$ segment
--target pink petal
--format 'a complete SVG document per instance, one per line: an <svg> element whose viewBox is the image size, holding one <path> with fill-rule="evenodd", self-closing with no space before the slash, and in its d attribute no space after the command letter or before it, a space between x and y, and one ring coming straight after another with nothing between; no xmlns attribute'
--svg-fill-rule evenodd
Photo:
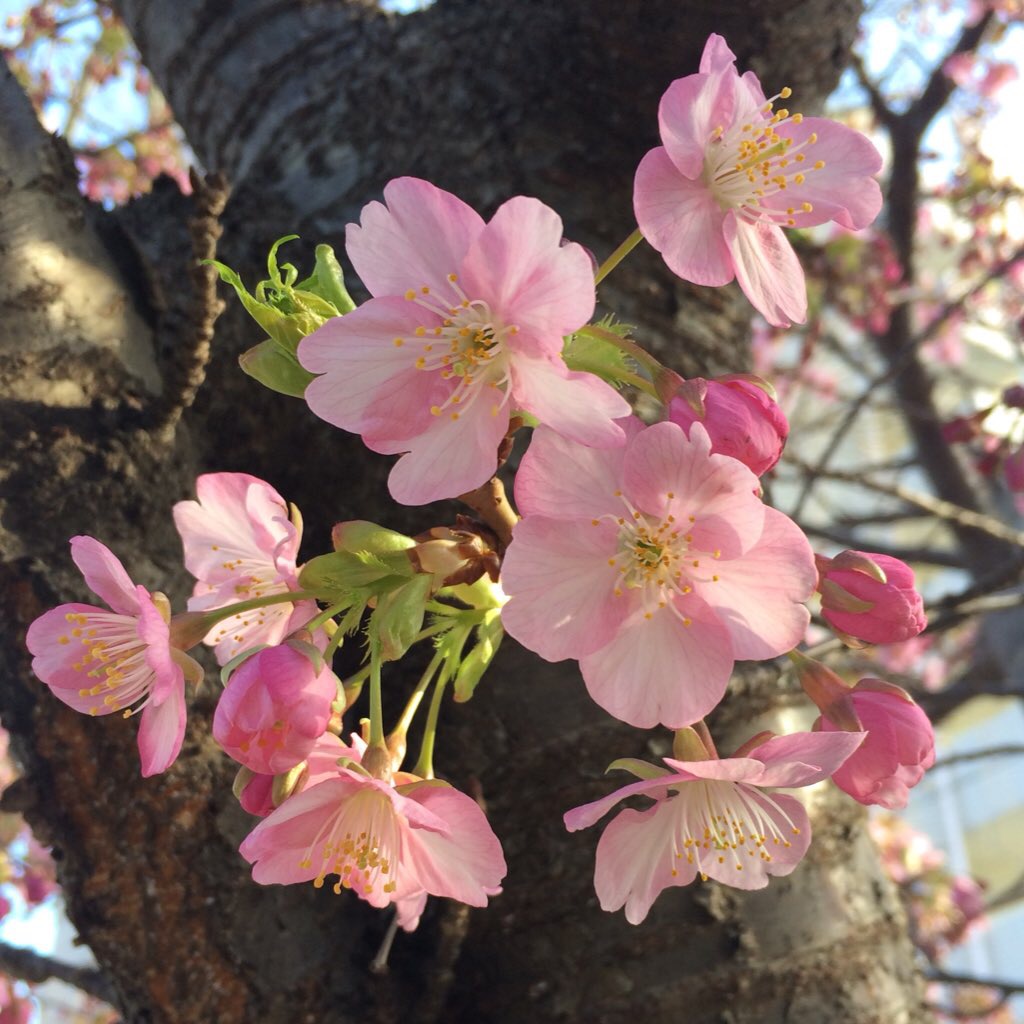
<svg viewBox="0 0 1024 1024"><path fill-rule="evenodd" d="M713 570L718 580L695 584L695 588L714 609L729 635L734 656L738 659L760 660L777 656L794 648L803 638L810 615L803 603L813 594L817 579L813 553L802 531L783 514L769 507L764 507L764 529L757 543L738 557L713 561Z"/></svg>
<svg viewBox="0 0 1024 1024"><path fill-rule="evenodd" d="M882 199L880 187L874 177L882 168L881 157L874 145L861 133L829 119L821 118L806 118L798 125L789 120L777 128L778 136L793 138L793 150L813 133L817 135L817 141L803 149L806 159L798 169L805 174L805 181L799 185L791 180L786 190L768 197L762 204L765 208L784 210L793 207L796 211L792 216L799 228L819 224L832 220L849 229L861 229L872 223L881 209ZM803 213L800 208L806 200L814 207L810 213ZM814 163L823 159L825 167L814 170Z"/></svg>
<svg viewBox="0 0 1024 1024"><path fill-rule="evenodd" d="M803 732L775 737L753 749L748 756L764 763L764 769L754 781L761 786L784 787L800 787L813 784L831 776L863 742L866 733L828 732Z"/></svg>
<svg viewBox="0 0 1024 1024"><path fill-rule="evenodd" d="M208 582L235 577L235 573L224 568L224 562L257 560L272 564L275 550L285 540L292 545L292 567L299 542L298 533L287 518L287 505L278 492L266 482L246 473L225 473L202 474L196 481L197 501L178 501L173 510L175 523L184 545L186 567L197 578Z"/></svg>
<svg viewBox="0 0 1024 1024"><path fill-rule="evenodd" d="M698 178L704 167L705 154L717 127L727 128L733 123L739 77L734 67L730 64L706 73L690 75L672 82L662 97L659 106L660 135L667 154L682 176L691 180Z"/></svg>
<svg viewBox="0 0 1024 1024"><path fill-rule="evenodd" d="M89 536L75 536L70 540L72 558L81 572L88 586L116 612L128 615L138 614L138 604L136 592L136 585L132 582L119 559L102 543Z"/></svg>
<svg viewBox="0 0 1024 1024"><path fill-rule="evenodd" d="M723 36L713 33L708 37L703 51L699 69L700 73L707 74L721 70L735 64L736 58Z"/></svg>
<svg viewBox="0 0 1024 1024"><path fill-rule="evenodd" d="M600 648L615 631L631 607L629 596L615 597L618 569L608 563L617 546L617 527L610 523L576 523L568 530L564 521L530 515L517 523L502 565L502 585L510 600L502 610L502 621L509 634L531 650L550 661L581 657Z"/></svg>
<svg viewBox="0 0 1024 1024"><path fill-rule="evenodd" d="M403 851L403 870L408 866L424 890L433 895L449 897L474 906L486 906L488 892L499 886L507 871L500 844L481 809L472 798L447 786L428 786L416 786L409 798L445 821L451 831L446 835L413 827L407 835L408 842Z"/></svg>
<svg viewBox="0 0 1024 1024"><path fill-rule="evenodd" d="M389 490L393 498L402 504L419 505L446 498L453 498L485 483L497 468L497 449L508 428L507 408L499 410L495 416L490 398L491 390L481 386L479 390L485 393L460 406L459 420L452 420L447 412L433 418L433 425L424 433L409 441L410 452L398 461L389 476Z"/></svg>
<svg viewBox="0 0 1024 1024"><path fill-rule="evenodd" d="M525 515L535 514L557 518L595 518L603 515L620 516L623 509L621 498L615 495L620 488L625 448L596 449L580 445L541 425L535 432L515 478L515 497L520 512ZM628 438L644 428L637 418L629 417L619 423Z"/></svg>
<svg viewBox="0 0 1024 1024"><path fill-rule="evenodd" d="M138 590L140 613L138 632L139 639L146 644L144 655L146 663L155 675L151 690L153 703L162 703L177 689L183 687L183 669L172 659L169 638L169 627L149 597L148 593L140 586Z"/></svg>
<svg viewBox="0 0 1024 1024"><path fill-rule="evenodd" d="M561 353L564 337L588 322L595 306L595 288L590 257L577 243L562 244L563 228L559 215L535 198L517 196L504 203L474 241L462 266L459 283L470 299L484 299L503 324L520 328L514 340L516 350L535 356L555 356Z"/></svg>
<svg viewBox="0 0 1024 1024"><path fill-rule="evenodd" d="M556 432L581 444L601 448L621 446L625 440L625 432L614 420L630 415L630 405L610 386L591 374L569 371L559 355L553 359L517 357L511 364L514 407L524 409Z"/></svg>
<svg viewBox="0 0 1024 1024"><path fill-rule="evenodd" d="M591 826L622 800L635 795L647 795L656 800L664 799L667 792L666 785L673 781L673 775L664 771L661 776L649 779L642 779L627 785L595 801L579 806L568 811L563 816L563 821L567 831L574 832Z"/></svg>
<svg viewBox="0 0 1024 1024"><path fill-rule="evenodd" d="M394 901L398 924L405 932L412 932L417 928L426 905L428 893L422 892L401 898Z"/></svg>
<svg viewBox="0 0 1024 1024"><path fill-rule="evenodd" d="M696 551L721 551L725 557L735 557L753 545L763 529L764 505L755 495L758 485L756 476L738 460L711 453L711 442L702 424L693 423L688 434L674 422L660 422L637 434L628 445L622 477L624 491L633 504L642 511L660 518L671 513L692 537L691 546Z"/></svg>
<svg viewBox="0 0 1024 1024"><path fill-rule="evenodd" d="M806 318L807 304L804 274L795 254L779 228L763 220L752 224L739 218L730 210L724 220L724 237L731 253L737 280L752 305L774 326L787 327L792 322L802 323Z"/></svg>
<svg viewBox="0 0 1024 1024"><path fill-rule="evenodd" d="M171 689L164 700L158 704L152 698L142 711L138 739L138 743L143 778L164 772L176 759L182 746L186 722L186 709L184 693L184 680Z"/></svg>
<svg viewBox="0 0 1024 1024"><path fill-rule="evenodd" d="M358 276L373 296L401 296L410 288L418 289L425 285L447 297L451 293L447 275L459 271L466 253L476 237L484 228L484 222L474 210L455 196L421 179L405 177L391 180L384 189L385 204L371 202L362 209L360 225L349 224L346 231L346 250Z"/></svg>
<svg viewBox="0 0 1024 1024"><path fill-rule="evenodd" d="M679 818L670 799L641 812L625 808L605 829L597 848L595 867L595 887L602 910L614 911L624 906L626 918L631 924L639 924L644 920L657 897L665 888L690 884L696 876L696 867L674 854L674 840Z"/></svg>
<svg viewBox="0 0 1024 1024"><path fill-rule="evenodd" d="M727 632L696 594L691 594L678 606L693 624L687 628L668 608L653 611L649 620L640 611L622 625L610 643L579 661L590 697L613 716L642 729L660 724L677 729L703 718L723 697L734 664Z"/></svg>
<svg viewBox="0 0 1024 1024"><path fill-rule="evenodd" d="M724 214L708 188L699 180L691 180L684 176L672 161L664 148L659 147L647 153L637 169L634 190L634 212L643 235L662 256L671 270L685 280L708 286L721 286L734 279L733 260L723 234Z"/></svg>
<svg viewBox="0 0 1024 1024"><path fill-rule="evenodd" d="M675 772L686 779L701 779L713 781L743 782L758 779L763 771L763 764L749 757L735 757L694 761L682 761L666 757L664 761Z"/></svg>
<svg viewBox="0 0 1024 1024"><path fill-rule="evenodd" d="M414 341L416 327L436 324L438 316L403 298L372 299L343 317L334 318L299 343L298 354L304 368L322 375L308 385L304 398L314 413L328 422L355 433L370 432L380 434L391 424L397 432L394 436L407 438L425 428L438 374L414 368L421 347ZM395 345L395 338L403 338L403 345Z"/></svg>

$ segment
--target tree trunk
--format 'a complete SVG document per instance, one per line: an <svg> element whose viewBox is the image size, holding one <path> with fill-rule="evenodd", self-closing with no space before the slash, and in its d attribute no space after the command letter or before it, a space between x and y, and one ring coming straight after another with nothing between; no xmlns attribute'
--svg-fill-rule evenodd
<svg viewBox="0 0 1024 1024"><path fill-rule="evenodd" d="M273 395L239 373L235 359L259 334L234 304L218 322L205 383L191 406L214 310L208 274L193 266L216 237L217 188L186 201L168 187L107 216L77 198L62 148L15 112L7 81L0 132L0 176L9 182L0 241L21 276L0 282L4 355L0 599L5 627L3 712L27 774L10 794L57 856L70 916L115 984L126 1022L252 1024L311 1022L647 1021L913 1024L926 1020L903 916L863 830L863 811L832 788L809 792L816 837L804 866L750 895L708 883L665 892L640 928L599 910L592 889L594 834L566 835L561 812L608 790L602 770L613 757L660 754L666 741L614 722L588 701L573 665L546 665L509 642L472 703L446 707L439 751L441 771L462 789L479 789L509 861L505 890L485 912L432 900L418 932L398 937L386 975L367 971L390 916L313 886L258 887L236 849L252 822L231 796L232 767L209 737L212 686L193 704L183 756L166 775L140 779L131 725L69 712L31 677L23 642L26 625L50 605L86 596L66 554L69 535L92 533L114 548L141 584L169 592L179 608L188 591L169 511L204 470L245 470L266 478L304 511L308 555L326 548L332 522L358 516L412 532L452 520L453 508L399 509L385 499L388 461L314 418L302 403ZM859 5L821 0L709 6L690 0L441 1L414 16L383 16L372 4L321 0L121 0L117 5L202 163L231 180L219 256L253 280L272 240L296 230L304 238L287 257L302 266L317 241L342 249L344 224L395 175L419 174L489 213L511 193L535 194L561 212L568 235L604 255L630 232L632 170L656 139L658 98L670 80L695 69L706 35L718 30L773 91L790 84L805 111L835 83L854 31ZM632 257L601 295L659 355L687 373L736 371L745 364L748 306L735 289L700 290L672 278L649 249ZM772 669L741 673L713 727L725 750L758 728L806 728L805 712ZM28 259L45 244L74 255L75 265ZM92 312L108 289L110 317Z"/></svg>

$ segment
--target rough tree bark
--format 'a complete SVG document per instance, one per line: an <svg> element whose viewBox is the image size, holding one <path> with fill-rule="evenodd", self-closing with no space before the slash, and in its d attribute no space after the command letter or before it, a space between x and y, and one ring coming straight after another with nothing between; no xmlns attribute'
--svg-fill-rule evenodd
<svg viewBox="0 0 1024 1024"><path fill-rule="evenodd" d="M231 767L209 738L210 690L194 706L183 756L166 776L140 780L131 726L68 712L29 676L23 642L26 624L49 605L85 595L67 556L67 537L90 532L111 545L142 583L182 600L187 591L169 510L204 469L245 470L267 478L304 511L310 548L325 546L332 521L359 516L415 532L451 519L451 508L396 509L385 500L386 460L240 375L234 360L257 335L235 307L218 320L206 381L188 410L216 310L208 276L193 266L214 240L221 193L215 184L190 201L165 186L125 210L103 215L77 198L68 155L32 123L8 78L0 102L0 186L5 192L0 237L9 272L0 283L1 387L0 607L4 618L2 713L27 772L8 797L55 850L71 917L113 981L126 1022L252 1024L369 1020L414 1022L669 1021L911 1024L926 1020L903 917L864 834L862 812L833 791L810 793L816 838L806 865L761 893L745 894L710 885L666 892L640 929L597 909L591 886L594 835L566 836L561 811L607 790L601 772L612 757L658 753L655 740L610 720L588 702L576 673L509 647L474 702L446 710L439 764L453 782L482 794L511 866L504 893L485 912L432 903L417 934L397 941L386 976L366 970L388 918L354 900L305 887L256 887L235 849L251 823L230 796ZM806 110L835 83L860 13L855 0L704 4L691 0L445 1L407 18L384 16L372 4L337 0L119 0L120 9L202 163L231 181L220 256L253 278L271 241L289 231L304 235L295 260L323 239L341 249L344 223L393 175L425 176L488 212L513 192L537 195L562 213L568 234L604 255L630 231L632 169L655 140L657 99L669 80L694 69L706 34L718 30L770 86L790 85ZM704 291L670 279L650 253L640 252L601 294L664 357L687 373L733 371L745 360L746 303L732 290ZM742 674L714 728L725 749L756 728L807 725L774 670Z"/></svg>

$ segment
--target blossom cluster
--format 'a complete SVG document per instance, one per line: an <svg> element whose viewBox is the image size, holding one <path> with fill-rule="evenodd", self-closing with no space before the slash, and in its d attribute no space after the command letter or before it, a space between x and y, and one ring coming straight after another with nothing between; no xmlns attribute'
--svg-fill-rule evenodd
<svg viewBox="0 0 1024 1024"><path fill-rule="evenodd" d="M637 727L673 730L673 755L663 767L625 757L613 763L639 780L564 816L570 832L592 825L626 796L642 796L650 806L620 810L598 843L595 883L601 906L641 922L661 890L703 877L750 890L793 871L808 848L812 828L801 801L773 790L809 786L829 778L860 802L897 806L931 761L931 727L907 694L875 679L848 683L795 652L801 683L822 713L812 732L753 736L730 757L719 757L704 719L723 701L736 661L766 661L794 651L805 637L816 592L824 620L849 644L899 642L926 625L911 571L893 558L860 552L817 557L797 524L765 501L762 483L781 457L789 429L768 382L743 374L685 381L650 357L611 319L593 322L597 285L630 247L647 238L674 272L701 285L723 285L735 278L758 310L776 326L805 317L804 275L781 230L824 223L861 228L879 212L878 155L869 141L842 125L776 108L751 72L741 75L723 38L711 36L698 73L671 83L658 112L663 144L643 158L634 181L638 231L596 274L588 251L566 238L560 216L537 199L517 195L486 220L454 195L414 177L394 179L346 231L346 255L371 297L356 307L329 248L318 248L316 273L302 283L271 254L271 278L251 295L228 267L218 267L269 337L241 358L243 370L396 461L388 478L391 496L409 506L460 497L480 514L409 537L358 519L336 525L331 550L301 562L302 518L269 483L243 473L206 473L173 512L195 588L186 610L173 616L167 598L133 582L112 552L92 537L74 537L70 550L89 587L110 607L67 603L39 617L27 634L35 672L65 704L88 714L140 714L139 747L143 775L165 772L183 749L187 689L204 675L187 651L204 642L223 669L212 735L239 767L235 795L259 821L240 847L257 883L328 882L379 907L394 904L400 925L415 928L429 894L483 907L499 891L506 869L501 846L477 801L434 775L433 755L442 695L450 682L458 702L471 698L506 632L545 660L577 659L589 696L608 713ZM425 641L434 655L391 730L384 728L383 668ZM503 498L495 476L524 422L536 428L514 479L517 514ZM334 675L333 654L357 632L366 640L362 667L346 680ZM408 731L432 687L419 758L405 768ZM366 690L368 717L346 743L344 719ZM626 385L659 402L658 415L636 416Z"/></svg>

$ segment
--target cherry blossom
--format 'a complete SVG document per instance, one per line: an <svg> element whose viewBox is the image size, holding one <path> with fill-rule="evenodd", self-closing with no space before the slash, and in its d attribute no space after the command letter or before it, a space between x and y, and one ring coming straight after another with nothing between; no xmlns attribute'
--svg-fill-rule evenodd
<svg viewBox="0 0 1024 1024"><path fill-rule="evenodd" d="M191 611L207 611L247 600L298 589L296 562L302 531L296 510L292 521L285 501L270 484L245 473L213 473L200 476L195 483L198 501L180 501L173 508L174 521L183 543L186 568L198 579L188 606ZM224 665L243 650L262 644L275 645L315 615L315 605L311 600L279 603L234 615L219 622L204 639L214 649L219 663Z"/></svg>
<svg viewBox="0 0 1024 1024"><path fill-rule="evenodd" d="M624 420L630 439L625 449L587 449L543 428L537 430L516 479L516 500L525 517L517 524L503 564L502 583L510 598L501 615L507 632L550 662L577 657L591 697L612 715L641 728L660 723L676 729L703 718L722 698L735 660L773 658L798 644L810 618L804 605L817 582L812 553L805 537L790 519L759 501L757 477L737 460L713 453L706 429L695 421L688 435L674 422L643 428L638 420Z"/></svg>
<svg viewBox="0 0 1024 1024"><path fill-rule="evenodd" d="M307 652L285 644L260 650L245 661L233 672L217 706L213 724L214 738L233 759L257 773L274 775L287 771L305 759L326 729L331 713L331 705L338 692L337 678L309 644Z"/></svg>
<svg viewBox="0 0 1024 1024"><path fill-rule="evenodd" d="M567 829L572 832L591 826L623 799L640 794L655 801L646 810L622 809L606 828L598 844L595 869L595 887L601 907L608 912L624 908L629 923L641 924L662 889L690 884L699 875L742 889L763 889L770 877L790 874L808 850L812 833L805 808L795 797L762 791L762 787L805 787L829 777L856 749L864 734L838 733L800 733L768 739L742 755L723 759L689 760L663 759L668 770L630 759L612 764L640 775L640 779L597 801L570 810L563 817Z"/></svg>
<svg viewBox="0 0 1024 1024"><path fill-rule="evenodd" d="M104 544L88 536L71 538L71 555L91 590L108 603L109 609L80 603L63 604L37 618L28 629L27 646L33 656L33 671L61 701L78 711L94 715L120 713L126 718L141 712L138 741L143 777L162 773L176 760L182 744L186 719L184 688L186 674L193 682L202 677L202 669L176 646L166 598L132 582L120 561Z"/></svg>
<svg viewBox="0 0 1024 1024"><path fill-rule="evenodd" d="M484 483L496 470L498 449L514 410L524 410L583 445L609 446L622 443L622 431L612 420L629 412L626 402L608 385L588 374L569 371L561 357L564 338L588 322L596 301L590 256L576 243L563 244L561 219L537 199L519 196L504 203L488 223L458 198L416 178L399 178L384 187L385 205L374 201L363 209L361 223L347 227L347 253L373 298L349 314L331 320L301 342L297 353L304 368L322 375L308 385L304 396L312 411L330 423L359 434L370 449L385 454L405 453L389 475L390 494L399 502L416 505L464 493Z"/></svg>
<svg viewBox="0 0 1024 1024"><path fill-rule="evenodd" d="M427 780L405 773L396 773L390 781L371 777L352 759L337 767L334 776L291 796L259 823L242 844L240 852L253 866L253 879L261 884L307 882L322 888L328 875L336 875L335 893L349 888L376 908L399 903L407 929L416 926L423 893L452 898L473 906L486 906L488 897L497 893L507 868L499 844L478 804L468 796L437 780Z"/></svg>
<svg viewBox="0 0 1024 1024"><path fill-rule="evenodd" d="M774 101L792 95L788 88L767 99L754 73L738 74L733 53L720 35L708 37L698 73L673 81L660 101L659 120L662 145L650 151L638 165L633 204L640 229L677 275L700 285L721 286L736 278L753 305L772 325L783 326L806 319L807 302L803 270L780 228L813 226L831 220L848 229L868 226L881 208L881 191L872 176L881 169L881 160L873 145L857 132L828 119L803 117L784 108L773 110Z"/></svg>

